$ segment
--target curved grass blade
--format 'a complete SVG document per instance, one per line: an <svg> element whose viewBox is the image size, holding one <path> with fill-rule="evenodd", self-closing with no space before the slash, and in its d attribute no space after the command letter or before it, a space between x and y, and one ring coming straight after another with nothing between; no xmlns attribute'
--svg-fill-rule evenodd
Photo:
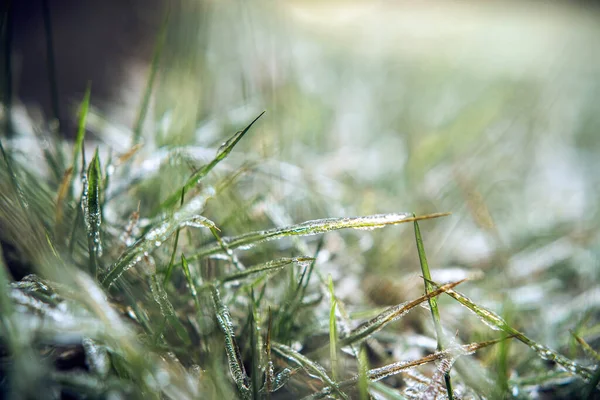
<svg viewBox="0 0 600 400"><path fill-rule="evenodd" d="M427 294L434 290L433 286L431 283L431 277L423 241L418 223L417 221L414 221L414 229L417 248L422 272L424 277L425 293ZM437 350L442 352L443 348L444 337L437 301L436 297L430 297L428 300L435 328L437 340ZM445 382L449 400L453 400L454 396L453 393L451 380L449 371L444 374Z"/></svg>
<svg viewBox="0 0 600 400"><path fill-rule="evenodd" d="M282 228L252 232L231 238L225 237L222 238L230 250L238 248L249 248L259 243L291 236L309 236L336 230L347 229L371 230L397 224L441 217L449 215L449 213L437 213L414 217L411 213L391 213L389 214L381 214L359 217L329 218L307 221L303 223ZM203 248L196 254L188 258L188 260L200 259L212 255L221 253L223 251L221 246L217 243Z"/></svg>
<svg viewBox="0 0 600 400"><path fill-rule="evenodd" d="M588 382L592 379L593 373L588 369L559 354L547 347L534 341L519 331L512 327L501 317L492 311L476 304L467 297L449 288L446 293L478 316L485 323L493 329L500 330L514 337L530 347L533 350L543 359L555 362L570 372L578 375ZM437 283L430 281L434 285L439 286Z"/></svg>
<svg viewBox="0 0 600 400"><path fill-rule="evenodd" d="M328 375L325 369L320 365L292 349L292 348L282 344L273 342L271 347L279 356L296 364L304 369L310 376L314 376L320 379L324 382L329 385L329 387L344 399L348 399L348 396L338 388L338 384L333 381Z"/></svg>
<svg viewBox="0 0 600 400"><path fill-rule="evenodd" d="M97 148L89 166L87 176L87 181L88 185L87 192L87 196L83 199L84 213L84 217L88 239L88 248L90 260L90 273L96 280L98 275L99 260L102 254L101 231L101 223L102 217L101 215L100 200L101 191L100 186L102 182L100 164L99 159L98 150Z"/></svg>
<svg viewBox="0 0 600 400"><path fill-rule="evenodd" d="M376 382L386 378L425 364L438 360L449 359L455 359L458 357L471 354L481 349L498 343L509 338L508 337L460 346L458 348L439 351L416 360L410 361L401 361L367 371L367 378L372 382ZM320 399L329 396L332 392L332 387L326 387L320 391L304 398L307 399ZM344 389L358 385L359 377L358 375L339 383L339 388Z"/></svg>
<svg viewBox="0 0 600 400"><path fill-rule="evenodd" d="M264 111L254 119L244 130L240 131L235 134L225 142L222 145L217 151L215 158L209 163L203 166L191 176L183 186L183 190L188 191L198 184L198 182L202 179L217 165L230 154L232 150L253 125L265 112ZM176 203L180 195L180 189L177 192L173 194L159 206L159 211L172 208Z"/></svg>
<svg viewBox="0 0 600 400"><path fill-rule="evenodd" d="M168 296L156 274L151 276L150 288L154 299L159 306L162 315L172 326L175 330L179 338L187 345L188 345L192 342L186 329L179 320L173 306L168 299Z"/></svg>
<svg viewBox="0 0 600 400"><path fill-rule="evenodd" d="M214 229L217 226L213 222L199 215L191 214L190 210L197 211L198 208L202 209L209 196L203 196L194 201L194 207L186 208L173 214L170 218L154 227L135 243L125 251L115 263L103 280L102 283L105 288L109 288L125 271L132 267L140 261L145 253L149 253L153 250L160 246L180 227L190 227Z"/></svg>
<svg viewBox="0 0 600 400"><path fill-rule="evenodd" d="M289 265L296 264L302 264L311 262L315 259L308 257L297 257L293 258L282 258L253 266L246 269L242 271L236 272L219 279L222 282L229 282L245 278L251 275L263 272L272 272L277 271Z"/></svg>
<svg viewBox="0 0 600 400"><path fill-rule="evenodd" d="M390 307L375 317L359 326L350 332L348 336L340 340L340 346L349 346L367 338L374 333L382 329L388 324L399 319L403 316L410 310L420 304L451 289L466 280L462 280L455 282L446 284L412 301L395 306Z"/></svg>
<svg viewBox="0 0 600 400"><path fill-rule="evenodd" d="M230 371L240 394L243 399L251 399L251 391L249 386L248 379L235 338L234 330L231 316L228 309L222 302L218 288L214 284L211 288L212 296L218 325L225 336L225 345Z"/></svg>

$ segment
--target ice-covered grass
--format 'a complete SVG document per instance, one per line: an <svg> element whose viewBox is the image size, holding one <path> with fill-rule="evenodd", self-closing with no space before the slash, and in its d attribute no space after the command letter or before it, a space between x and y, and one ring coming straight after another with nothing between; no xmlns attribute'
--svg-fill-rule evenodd
<svg viewBox="0 0 600 400"><path fill-rule="evenodd" d="M82 102L76 141L64 142L49 134L22 144L25 129L14 117L13 136L1 139L0 182L0 328L2 391L16 398L300 398L385 399L442 398L592 398L598 395L599 296L597 178L597 115L593 67L557 79L540 74L516 78L520 57L513 57L510 77L488 70L476 75L477 60L466 56L469 71L446 66L449 51L428 58L404 42L411 57L379 54L361 42L358 57L331 45L317 45L316 34L263 15L264 9L238 9L260 22L248 29L223 6L213 4L202 57L190 57L168 70L160 60L171 55L169 31L162 31L132 130L112 126L120 141L85 139L86 128L98 123L92 83ZM577 69L586 64L573 45L567 67ZM529 48L544 42L546 20L542 19ZM575 36L597 31L583 20ZM227 32L240 47L222 45ZM502 27L497 41L516 33ZM200 79L183 73L200 70ZM550 26L563 26L557 15ZM389 31L381 43L395 36Z"/></svg>

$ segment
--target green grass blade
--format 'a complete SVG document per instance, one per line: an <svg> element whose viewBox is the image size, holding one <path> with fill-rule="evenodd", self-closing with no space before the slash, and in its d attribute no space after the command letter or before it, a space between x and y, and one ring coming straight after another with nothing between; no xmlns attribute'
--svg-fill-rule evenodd
<svg viewBox="0 0 600 400"><path fill-rule="evenodd" d="M230 274L218 280L222 282L229 282L239 280L261 272L264 273L272 272L280 270L288 265L303 264L313 261L313 258L307 257L297 257L293 258L282 258L253 266L241 271Z"/></svg>
<svg viewBox="0 0 600 400"><path fill-rule="evenodd" d="M86 129L87 118L89 110L91 91L91 84L88 84L84 97L80 106L79 112L78 129L76 138L75 142L73 146L72 167L73 172L72 177L76 176L77 172L77 162L79 157L79 153L84 151L83 146Z"/></svg>
<svg viewBox="0 0 600 400"><path fill-rule="evenodd" d="M168 299L168 295L161 283L156 274L151 276L150 288L155 301L159 306L162 315L174 329L180 339L188 346L191 342L190 337L185 327L179 320L172 304Z"/></svg>
<svg viewBox="0 0 600 400"><path fill-rule="evenodd" d="M99 260L102 254L101 231L101 226L102 220L100 202L102 180L98 149L96 151L89 166L87 176L88 189L86 198L83 199L84 209L84 216L88 239L88 247L90 263L90 272L93 277L97 279L99 264Z"/></svg>
<svg viewBox="0 0 600 400"><path fill-rule="evenodd" d="M181 256L184 273L186 279L191 293L195 303L197 310L197 312L201 312L202 308L201 307L198 296L196 286L192 277L188 263L183 253Z"/></svg>
<svg viewBox="0 0 600 400"><path fill-rule="evenodd" d="M183 188L186 192L195 187L201 179L202 179L215 167L230 154L233 149L254 124L265 112L264 111L259 115L244 129L235 134L225 142L222 145L217 151L215 158L209 163L203 166L188 179ZM173 194L159 206L159 210L170 209L175 205L180 195L180 190Z"/></svg>
<svg viewBox="0 0 600 400"><path fill-rule="evenodd" d="M240 353L239 348L236 342L232 320L231 316L228 309L224 304L221 299L219 291L217 287L213 285L211 288L212 296L218 325L225 336L225 345L229 368L235 383L242 398L247 399L251 399L251 394L248 381L248 377L244 368Z"/></svg>
<svg viewBox="0 0 600 400"><path fill-rule="evenodd" d="M507 339L507 337L488 341L463 345L456 349L442 351L438 351L434 353L416 360L410 361L401 361L367 371L367 378L372 382L376 382L407 370L439 360L458 357L464 355L469 355L481 349L498 343ZM327 387L312 395L304 399L319 399L327 397L332 393L332 387ZM357 385L359 380L359 376L356 376L339 383L339 388L343 389Z"/></svg>
<svg viewBox="0 0 600 400"><path fill-rule="evenodd" d="M216 227L213 222L199 215L191 214L191 211L185 208L177 212L166 220L159 223L152 228L140 239L125 251L112 267L108 273L103 279L102 283L105 288L109 287L127 270L137 264L141 259L145 252L149 253L163 244L179 227L185 227L206 228L210 229ZM208 196L196 199L203 206L207 202ZM197 204L193 208L195 212L197 208Z"/></svg>
<svg viewBox="0 0 600 400"><path fill-rule="evenodd" d="M368 363L368 358L366 346L362 345L359 351L359 356L357 360L359 372L358 376L358 380L359 396L360 400L369 400L369 394L368 390L369 386L368 372L369 368Z"/></svg>
<svg viewBox="0 0 600 400"><path fill-rule="evenodd" d="M253 300L249 307L249 318L251 357L251 382L252 400L260 400L259 392L260 388L259 381L260 383L260 363L259 338L256 321L256 313L257 303ZM252 299L254 296L252 290Z"/></svg>
<svg viewBox="0 0 600 400"><path fill-rule="evenodd" d="M514 337L530 347L533 350L543 359L555 362L570 372L578 375L588 381L592 378L593 374L590 370L557 353L545 346L536 342L511 326L501 317L492 311L476 304L467 297L460 293L450 289L445 292L474 313L487 325L496 330L500 330ZM434 282L430 282L436 285L438 285Z"/></svg>
<svg viewBox="0 0 600 400"><path fill-rule="evenodd" d="M431 283L431 277L423 241L418 223L417 221L414 221L414 228L416 243L422 272L424 279L425 291L426 295L434 290L433 286ZM444 347L443 345L444 339L440 316L436 298L431 296L428 300L435 328L437 339L437 350L442 351ZM451 380L449 371L444 374L444 378L449 400L453 400L453 393Z"/></svg>
<svg viewBox="0 0 600 400"><path fill-rule="evenodd" d="M577 342L579 343L586 353L593 357L596 361L600 361L600 353L599 353L595 350L581 337L574 332L572 330L571 333Z"/></svg>
<svg viewBox="0 0 600 400"><path fill-rule="evenodd" d="M325 369L320 365L289 347L279 343L272 343L272 350L276 352L281 357L303 368L310 376L315 376L327 384L336 391L338 395L345 399L349 397L339 389L337 384L329 377Z"/></svg>
<svg viewBox="0 0 600 400"><path fill-rule="evenodd" d="M406 313L420 304L451 289L465 281L463 280L444 285L412 301L394 306L390 307L372 319L360 325L349 333L346 337L340 340L340 346L346 346L351 345L359 342L367 338L374 333L382 329L388 324L397 320L406 314Z"/></svg>
<svg viewBox="0 0 600 400"><path fill-rule="evenodd" d="M180 228L177 228L174 242L170 260L169 264L167 268L163 282L164 285L166 285L170 279L174 266L174 260L178 245L180 232ZM182 206L184 201L185 195L185 189L182 189L181 194L180 203L180 207Z"/></svg>
<svg viewBox="0 0 600 400"><path fill-rule="evenodd" d="M227 245L229 249L244 248L248 248L259 243L291 236L309 236L336 230L345 229L349 229L370 230L403 223L446 216L449 213L438 213L414 217L412 214L404 213L393 213L389 214L381 214L359 217L333 218L329 218L307 221L303 223L282 228L253 232L230 238L223 237L223 240ZM218 243L203 248L196 254L188 258L188 260L200 259L212 255L221 253L223 250Z"/></svg>
<svg viewBox="0 0 600 400"><path fill-rule="evenodd" d="M338 361L337 346L338 336L336 318L336 307L337 303L334 291L333 280L330 274L329 276L328 283L331 298L331 302L329 324L329 333L330 341L329 345L330 353L330 357L332 376L333 380L338 381Z"/></svg>

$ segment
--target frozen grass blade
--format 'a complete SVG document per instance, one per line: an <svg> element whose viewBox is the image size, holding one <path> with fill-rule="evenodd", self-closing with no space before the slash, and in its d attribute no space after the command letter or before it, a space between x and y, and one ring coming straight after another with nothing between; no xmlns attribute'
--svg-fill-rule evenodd
<svg viewBox="0 0 600 400"><path fill-rule="evenodd" d="M261 272L265 273L277 271L289 265L298 264L304 264L312 261L315 259L308 257L298 257L294 258L282 258L257 265L235 273L230 274L218 280L222 282L229 282L239 280Z"/></svg>
<svg viewBox="0 0 600 400"><path fill-rule="evenodd" d="M467 297L462 294L451 289L446 291L446 293L478 316L486 325L495 330L500 330L514 337L530 347L533 350L543 359L555 362L570 372L578 375L588 382L594 376L590 370L557 353L545 346L536 342L509 325L502 317L491 311L474 303ZM433 284L439 286L434 282L429 281Z"/></svg>
<svg viewBox="0 0 600 400"><path fill-rule="evenodd" d="M378 392L384 395L384 399L389 400L408 400L403 396L396 390L389 387L381 382L372 382L369 386Z"/></svg>
<svg viewBox="0 0 600 400"><path fill-rule="evenodd" d="M199 300L196 287L193 278L192 278L189 266L184 254L182 254L181 257L184 274L197 309L197 312L201 312L202 309Z"/></svg>
<svg viewBox="0 0 600 400"><path fill-rule="evenodd" d="M215 229L216 227L213 222L199 215L194 214L190 215L189 211L185 208L177 212L171 217L151 229L140 239L125 251L115 263L103 280L102 283L105 288L109 288L125 271L134 266L141 260L145 253L149 253L153 250L161 246L179 227L189 227ZM203 197L196 200L203 207L208 197Z"/></svg>
<svg viewBox="0 0 600 400"><path fill-rule="evenodd" d="M265 112L264 111L259 115L243 130L238 132L221 145L221 146L217 151L215 158L209 163L203 166L189 178L183 187L183 191L187 192L193 188L215 167L230 154L233 149L254 124ZM159 206L159 210L170 209L175 205L180 195L179 191L175 192Z"/></svg>
<svg viewBox="0 0 600 400"><path fill-rule="evenodd" d="M175 255L177 250L180 232L180 228L177 228L174 241L173 248L171 255L170 261L164 277L163 284L166 285L169 281L173 270L174 264ZM183 204L185 195L185 189L182 188L180 202L180 208Z"/></svg>
<svg viewBox="0 0 600 400"><path fill-rule="evenodd" d="M282 306L279 311L279 315L277 327L277 332L280 340L286 342L293 327L293 322L296 314L302 303L316 263L316 260L322 248L324 241L322 236L317 245L312 261L308 266L304 268L295 291L291 293Z"/></svg>
<svg viewBox="0 0 600 400"><path fill-rule="evenodd" d="M313 376L323 381L339 395L344 399L348 399L348 396L339 389L337 384L329 377L325 369L320 365L303 355L294 350L290 347L279 343L272 343L272 349L281 357L301 367L311 376Z"/></svg>
<svg viewBox="0 0 600 400"><path fill-rule="evenodd" d="M222 302L218 288L214 284L211 288L212 296L218 325L225 336L225 345L229 368L240 395L244 399L251 399L251 391L249 387L248 378L244 368L240 353L239 348L236 342L232 320L229 310Z"/></svg>
<svg viewBox="0 0 600 400"><path fill-rule="evenodd" d="M340 340L340 346L348 346L359 342L367 338L376 332L382 329L388 324L397 320L405 315L409 311L424 302L449 290L465 281L463 280L446 284L412 301L395 306L390 307L372 319L362 324L353 330L344 338Z"/></svg>
<svg viewBox="0 0 600 400"><path fill-rule="evenodd" d="M434 290L433 286L431 283L431 277L423 241L418 223L417 221L414 221L414 229L417 248L422 272L424 277L425 293L428 294ZM444 336L436 297L429 297L428 300L435 328L437 339L437 350L442 352L443 348ZM453 393L451 380L449 371L444 374L444 378L449 400L453 400Z"/></svg>
<svg viewBox="0 0 600 400"><path fill-rule="evenodd" d="M332 377L334 381L338 381L338 361L337 346L338 336L336 320L336 308L337 302L334 291L333 280L329 274L328 285L331 298L331 302L329 322L329 333L330 343L329 343Z"/></svg>
<svg viewBox="0 0 600 400"><path fill-rule="evenodd" d="M498 343L508 338L501 338L483 342L464 345L452 350L439 351L414 361L401 361L367 371L367 378L372 382L376 382L386 378L437 360L452 359L464 355L469 355L481 349ZM304 399L319 399L329 396L332 392L332 387L327 387L318 392ZM339 388L343 389L357 385L359 380L359 375L339 383Z"/></svg>
<svg viewBox="0 0 600 400"><path fill-rule="evenodd" d="M260 386L259 382L260 368L260 360L259 339L256 322L256 314L257 302L252 301L249 308L250 348L251 346L251 367L252 369L251 380L252 400L260 400L259 392ZM252 290L252 300L255 298Z"/></svg>
<svg viewBox="0 0 600 400"><path fill-rule="evenodd" d="M600 354L596 351L581 337L574 332L572 330L571 333L578 343L579 343L586 353L593 357L596 361L600 361Z"/></svg>
<svg viewBox="0 0 600 400"><path fill-rule="evenodd" d="M101 231L101 224L102 220L100 202L101 191L100 186L102 181L100 164L99 160L98 149L96 151L89 166L87 176L88 190L84 205L84 216L88 239L88 247L90 262L90 272L94 279L97 279L99 264L99 260L102 254Z"/></svg>
<svg viewBox="0 0 600 400"><path fill-rule="evenodd" d="M272 323L272 312L269 306L268 313L268 321L267 334L265 346L265 350L267 363L267 367L265 373L265 386L268 400L270 398L270 394L273 388L274 372L274 366L271 357Z"/></svg>
<svg viewBox="0 0 600 400"><path fill-rule="evenodd" d="M151 276L150 288L154 299L159 306L162 315L170 324L175 330L179 338L187 345L188 345L192 342L186 329L179 320L173 306L168 299L168 295L157 276L156 274Z"/></svg>
<svg viewBox="0 0 600 400"><path fill-rule="evenodd" d="M441 217L449 215L448 213L437 213L414 217L412 214L404 213L393 213L389 214L381 214L359 217L335 218L330 218L308 221L296 225L268 230L252 232L231 238L223 237L223 240L231 250L239 248L248 248L259 243L286 237L315 235L331 231L343 229L348 229L371 230L397 224ZM189 260L199 259L222 252L222 248L219 244L215 244L204 247L197 253L189 258Z"/></svg>

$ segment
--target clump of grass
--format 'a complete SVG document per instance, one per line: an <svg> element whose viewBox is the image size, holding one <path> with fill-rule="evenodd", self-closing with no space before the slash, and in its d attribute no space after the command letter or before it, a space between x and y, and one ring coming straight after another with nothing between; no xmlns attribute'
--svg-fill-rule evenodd
<svg viewBox="0 0 600 400"><path fill-rule="evenodd" d="M367 398L376 394L391 398L474 396L489 398L494 392L467 380L468 369L453 366L461 358L481 367L479 353L514 338L528 345L540 359L558 364L561 376L581 382L581 393L594 393L599 373L587 362L575 361L529 338L496 314L453 289L465 280L440 285L433 281L418 221L448 216L447 212L430 214L394 213L355 217L330 217L265 229L261 218L246 217L243 224L225 226L206 211L216 203L222 214L235 213L237 204L225 195L247 195L243 174L236 170L224 175L216 174L217 166L228 161L235 147L250 130L261 130L256 119L223 143L211 161L191 173L173 193L156 193L155 208L137 209L139 202L135 194L146 183L142 180L128 181L132 186L109 198L105 194L139 164L141 156L103 179L102 154L97 148L86 169L83 136L89 93L83 103L80 129L70 166L62 168L63 182L55 182L13 156L14 149L2 149L0 214L4 240L10 241L33 266L32 274L16 282L9 277L10 266L0 265L1 333L5 371L4 390L17 396L47 387L57 396L68 394L79 398L118 395L134 398L297 398ZM323 251L334 252L323 238L339 230L367 231L412 222L425 286L424 294L407 302L370 313L375 316L358 324L350 319L337 293L334 280L318 257ZM438 347L430 354L413 360L373 356L381 343L415 335L407 331L394 329L407 313L428 302L433 318ZM462 346L443 334L444 310L436 300L445 293L478 316L482 322L506 335ZM532 379L547 380L553 366L531 368ZM509 377L504 389L516 393L529 382ZM81 152L80 183L71 184ZM587 352L597 359L597 354L581 337L575 336ZM349 299L354 309L364 308L358 296ZM40 186L31 186L31 177L35 177ZM405 384L391 379L403 375ZM510 355L504 352L505 363L510 363ZM334 266L343 272L345 264ZM72 234L63 234L70 225Z"/></svg>

